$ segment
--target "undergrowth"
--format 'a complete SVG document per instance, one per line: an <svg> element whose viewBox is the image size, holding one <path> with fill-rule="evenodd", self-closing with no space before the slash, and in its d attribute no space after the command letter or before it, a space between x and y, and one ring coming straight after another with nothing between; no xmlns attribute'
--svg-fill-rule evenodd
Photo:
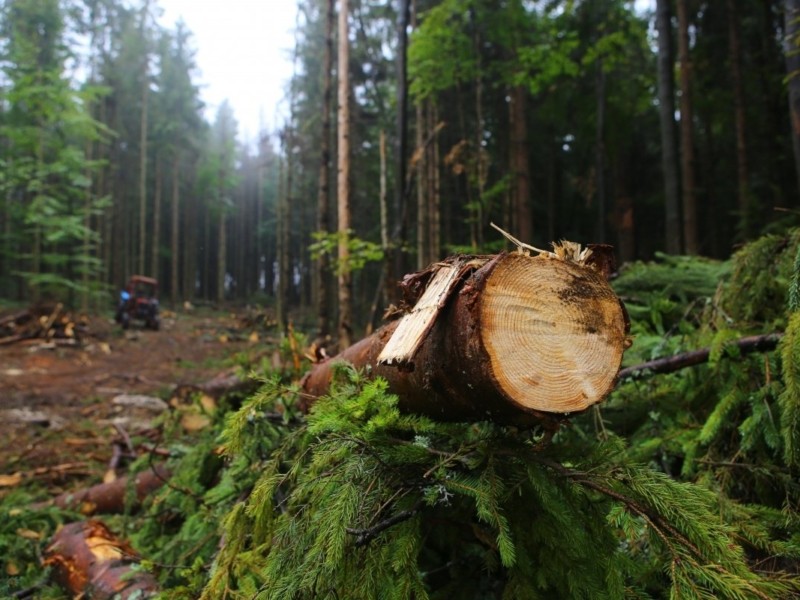
<svg viewBox="0 0 800 600"><path fill-rule="evenodd" d="M328 396L316 402L309 416L298 413L297 360L285 371L265 375L260 392L242 401L222 402L208 426L189 440L167 435L172 479L146 503L144 512L111 518L111 527L132 540L170 599L415 598L786 598L800 595L800 293L800 233L767 236L743 248L728 262L674 256L629 266L614 283L632 317L633 347L625 354L628 365L704 347L711 349L706 364L654 377L646 372L623 381L601 406L575 417L555 435L486 423L441 423L399 411L384 382L340 364ZM43 519L37 530L48 536L68 514L9 513L7 497L0 508L6 521L0 540L17 565L33 559L37 549L7 546L11 528L25 529L32 519ZM783 334L777 350L742 355L733 343L739 337L778 332ZM297 344L287 340L283 353L297 356ZM26 566L26 583L43 574ZM147 469L152 458L144 457L134 468Z"/></svg>

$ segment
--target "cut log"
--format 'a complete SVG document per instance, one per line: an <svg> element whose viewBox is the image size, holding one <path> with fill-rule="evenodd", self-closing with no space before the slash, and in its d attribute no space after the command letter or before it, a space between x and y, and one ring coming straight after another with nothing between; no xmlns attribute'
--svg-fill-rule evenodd
<svg viewBox="0 0 800 600"><path fill-rule="evenodd" d="M122 513L125 509L125 499L129 484L129 477L122 477L111 482L99 484L78 491L65 493L58 496L51 501L59 508L77 510L84 515L92 515L98 513ZM156 465L151 468L136 474L133 484L135 491L136 502L140 502L149 495L160 488L171 475L170 471L163 465Z"/></svg>
<svg viewBox="0 0 800 600"><path fill-rule="evenodd" d="M603 399L613 389L625 347L629 346L627 313L601 272L583 253L579 261L550 254L536 257L517 253L470 259L454 258L434 266L423 274L407 278L406 287L415 297L416 308L331 359L314 366L301 383L308 400L326 394L330 382L332 361L344 360L388 381L390 391L398 395L402 410L426 414L444 420L485 419L521 425L558 420L569 414L582 411ZM449 277L456 264L459 272L456 278ZM446 268L446 276L436 276ZM400 342L393 340L401 331ZM432 286L434 294L425 293Z"/></svg>
<svg viewBox="0 0 800 600"><path fill-rule="evenodd" d="M143 599L154 596L158 591L158 585L153 575L140 569L138 555L125 541L118 539L102 522L92 520L65 525L58 531L45 551L44 566L52 567L55 579L76 597L109 600Z"/></svg>

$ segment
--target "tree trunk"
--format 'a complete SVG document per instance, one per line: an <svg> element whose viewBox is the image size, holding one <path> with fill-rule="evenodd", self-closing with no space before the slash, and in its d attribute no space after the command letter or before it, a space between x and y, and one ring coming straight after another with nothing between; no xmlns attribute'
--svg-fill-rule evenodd
<svg viewBox="0 0 800 600"><path fill-rule="evenodd" d="M790 119L795 168L798 185L796 200L800 197L800 0L785 0L784 5L785 39L785 55Z"/></svg>
<svg viewBox="0 0 800 600"><path fill-rule="evenodd" d="M99 520L67 524L58 531L45 551L44 565L53 568L55 578L76 597L89 597L96 600L127 599L152 597L159 589L155 576L140 567L138 555L130 545L118 538Z"/></svg>
<svg viewBox="0 0 800 600"><path fill-rule="evenodd" d="M679 254L682 248L681 235L680 203L678 181L678 162L676 140L673 72L674 68L670 0L657 0L656 17L656 24L658 32L658 91L662 154L662 164L665 198L665 247L668 254Z"/></svg>
<svg viewBox="0 0 800 600"><path fill-rule="evenodd" d="M531 193L529 159L528 144L526 94L525 90L520 84L510 89L509 98L509 125L510 163L512 178L512 210L513 220L509 223L518 238L528 243L533 242L533 229L531 203Z"/></svg>
<svg viewBox="0 0 800 600"><path fill-rule="evenodd" d="M605 129L605 118L607 101L606 96L606 77L602 59L598 59L596 66L596 130L595 159L597 206L597 218L595 235L598 243L606 243L606 200L606 155L604 135Z"/></svg>
<svg viewBox="0 0 800 600"><path fill-rule="evenodd" d="M162 193L161 182L162 166L156 155L155 161L154 188L153 224L150 276L160 279L160 256L159 256L161 220L161 197Z"/></svg>
<svg viewBox="0 0 800 600"><path fill-rule="evenodd" d="M335 10L335 0L327 0L326 8L325 50L323 68L323 101L321 123L320 164L317 206L317 231L326 235L331 232L329 197L330 198L331 136L333 49ZM329 256L324 252L317 261L317 334L322 340L330 334L331 315L330 311L331 281Z"/></svg>
<svg viewBox="0 0 800 600"><path fill-rule="evenodd" d="M146 188L147 178L148 105L149 87L148 73L149 69L149 59L146 47L142 69L142 78L139 151L139 246L138 271L143 274L146 272L146 208L147 192ZM144 42L146 33L146 21L149 1L146 0L142 8L141 35Z"/></svg>
<svg viewBox="0 0 800 600"><path fill-rule="evenodd" d="M339 268L338 283L339 316L338 327L339 347L344 348L351 344L353 327L352 320L352 282L349 267L350 205L349 172L350 168L349 127L349 51L348 28L348 0L340 0L338 24L339 39L338 44L338 159L337 185L338 229L339 238L338 249Z"/></svg>
<svg viewBox="0 0 800 600"><path fill-rule="evenodd" d="M415 106L415 119L416 123L415 134L416 148L412 162L416 175L417 224L417 269L421 271L429 262L425 250L425 244L427 237L426 187L427 159L427 149L424 143L428 124L424 108L428 101L418 101Z"/></svg>
<svg viewBox="0 0 800 600"><path fill-rule="evenodd" d="M172 173L171 212L171 238L170 242L171 252L171 274L170 278L171 290L171 301L173 306L177 306L180 292L179 275L179 221L180 217L179 204L179 167L180 161L177 152L173 158Z"/></svg>
<svg viewBox="0 0 800 600"><path fill-rule="evenodd" d="M677 7L679 26L678 39L680 67L681 95L680 107L681 121L681 175L682 179L684 251L691 255L699 253L696 197L695 193L694 160L693 107L691 96L692 65L690 59L689 36L689 26L687 10L687 0L678 0Z"/></svg>
<svg viewBox="0 0 800 600"><path fill-rule="evenodd" d="M738 208L740 215L740 233L746 240L753 230L753 226L749 204L749 169L747 156L746 133L745 96L742 78L742 68L741 63L742 57L739 21L740 17L736 0L727 0L728 31L729 29L730 70L733 88L736 139Z"/></svg>
<svg viewBox="0 0 800 600"><path fill-rule="evenodd" d="M397 16L397 84L396 88L397 108L396 134L397 138L395 195L395 214L396 222L393 229L394 233L389 255L385 256L385 289L387 305L398 300L394 283L399 280L405 268L403 264L407 261L406 250L406 243L409 233L409 196L407 188L408 144L408 76L407 71L408 29L411 16L411 1L401 0ZM413 27L416 28L417 5L414 1Z"/></svg>
<svg viewBox="0 0 800 600"><path fill-rule="evenodd" d="M218 222L217 249L217 273L216 296L216 302L220 305L224 303L225 299L225 285L227 261L227 241L226 230L227 212L224 204L220 206ZM222 189L220 193L225 193Z"/></svg>
<svg viewBox="0 0 800 600"><path fill-rule="evenodd" d="M504 253L493 257L454 257L404 280L405 291L415 309L342 352L338 357L389 381L389 390L399 396L401 409L426 414L442 420L485 419L522 425L538 422L556 422L564 415L583 410L598 402L612 390L627 342L628 321L624 308L600 272L603 254L597 254L598 262L569 260ZM312 397L325 394L330 383L332 359L316 365L302 382L303 391Z"/></svg>

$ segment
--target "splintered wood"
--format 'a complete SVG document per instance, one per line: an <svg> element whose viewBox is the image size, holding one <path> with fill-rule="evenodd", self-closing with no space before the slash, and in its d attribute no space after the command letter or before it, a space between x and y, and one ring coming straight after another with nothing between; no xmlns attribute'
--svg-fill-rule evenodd
<svg viewBox="0 0 800 600"><path fill-rule="evenodd" d="M409 364L425 336L433 325L439 313L456 284L465 260L457 260L451 263L440 263L423 294L412 310L402 317L390 340L383 349L378 358L378 363L387 365L398 364Z"/></svg>

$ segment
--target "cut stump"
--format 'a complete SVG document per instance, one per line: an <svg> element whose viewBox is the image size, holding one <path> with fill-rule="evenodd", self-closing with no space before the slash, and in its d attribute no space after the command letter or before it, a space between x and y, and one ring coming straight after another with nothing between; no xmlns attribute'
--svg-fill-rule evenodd
<svg viewBox="0 0 800 600"><path fill-rule="evenodd" d="M311 398L326 394L330 381L332 360L344 360L388 381L390 391L398 395L401 409L425 414L444 420L482 419L521 425L561 419L565 415L582 411L603 399L613 389L628 339L629 322L624 306L608 284L599 266L584 255L580 260L518 253L505 253L491 257L455 257L405 279L404 286L414 307L398 321L392 322L332 359L316 365L302 382L303 391Z"/></svg>

